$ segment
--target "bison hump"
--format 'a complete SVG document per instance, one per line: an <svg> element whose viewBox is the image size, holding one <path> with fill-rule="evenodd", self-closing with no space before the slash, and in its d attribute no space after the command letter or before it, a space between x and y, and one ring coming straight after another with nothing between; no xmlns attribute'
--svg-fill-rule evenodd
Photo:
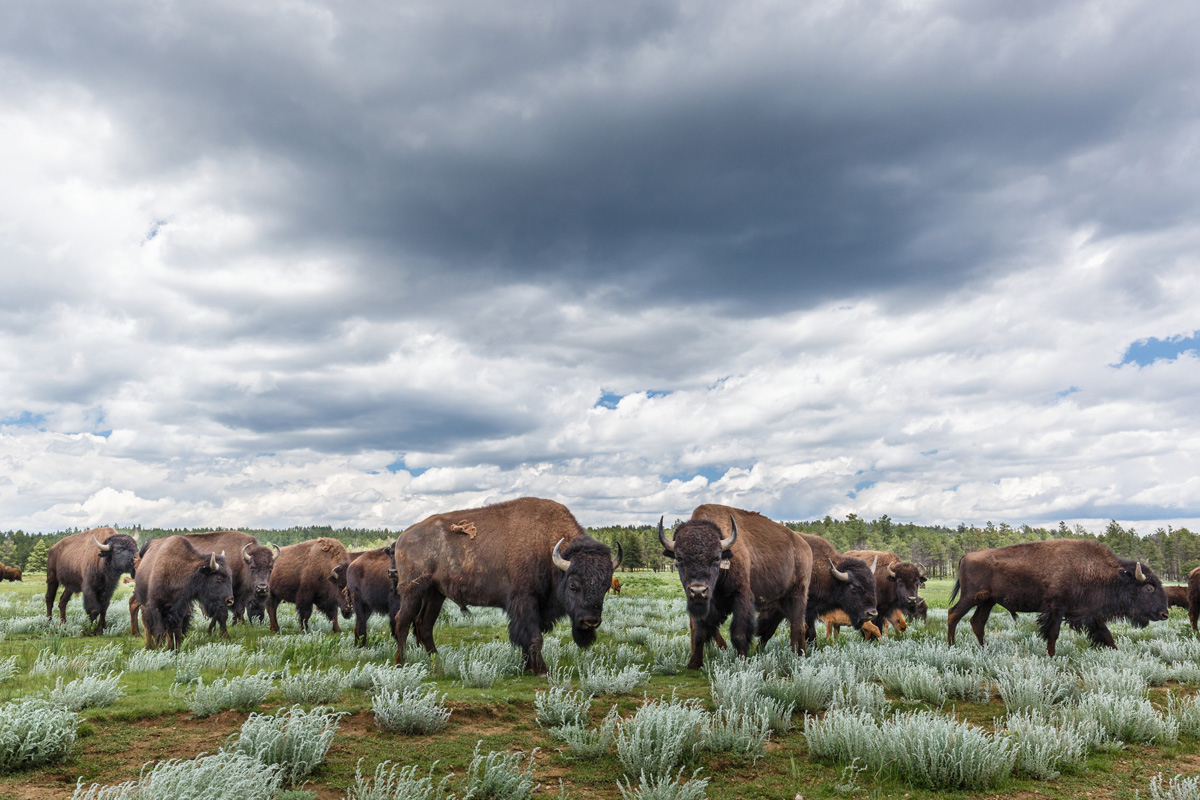
<svg viewBox="0 0 1200 800"><path fill-rule="evenodd" d="M467 534L470 539L474 539L477 533L477 529L473 522L466 520L450 525L450 532Z"/></svg>

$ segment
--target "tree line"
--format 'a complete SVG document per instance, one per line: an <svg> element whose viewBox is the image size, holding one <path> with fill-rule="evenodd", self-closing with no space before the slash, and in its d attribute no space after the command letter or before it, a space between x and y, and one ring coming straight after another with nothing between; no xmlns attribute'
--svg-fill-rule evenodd
<svg viewBox="0 0 1200 800"><path fill-rule="evenodd" d="M1145 536L1112 520L1101 533L1091 533L1079 525L1070 528L1063 521L1055 528L1012 526L1007 523L952 527L893 522L887 514L869 522L853 514L839 520L828 516L821 520L784 523L791 529L822 536L840 551L865 549L895 552L903 558L924 566L933 577L953 577L959 559L967 552L1025 542L1064 538L1094 539L1110 547L1117 555L1147 563L1166 582L1184 581L1189 571L1200 565L1200 535L1185 528L1160 528ZM639 526L604 526L587 528L590 535L611 546L619 543L624 553L623 568L663 570L671 567L658 540L656 523ZM339 539L350 549L376 547L396 536L390 529L334 528L330 526L298 526L286 529L238 528L263 542L284 546L323 536ZM46 553L54 542L80 530L76 528L42 535L8 530L0 540L0 563L30 572L44 572ZM141 536L141 541L176 534L204 532L215 528L145 528L114 525L120 531ZM672 530L683 522L675 520Z"/></svg>

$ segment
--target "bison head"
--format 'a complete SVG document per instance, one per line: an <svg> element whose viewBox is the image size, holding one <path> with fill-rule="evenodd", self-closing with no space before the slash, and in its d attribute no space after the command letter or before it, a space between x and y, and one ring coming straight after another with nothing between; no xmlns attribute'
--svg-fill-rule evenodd
<svg viewBox="0 0 1200 800"><path fill-rule="evenodd" d="M100 542L93 533L92 540L97 549L96 553L104 564L106 570L113 576L113 581L118 576L124 573L134 574L135 568L135 560L138 555L138 543L132 536L117 533L109 536L106 542Z"/></svg>
<svg viewBox="0 0 1200 800"><path fill-rule="evenodd" d="M898 605L902 609L906 611L914 608L918 597L918 591L925 583L925 577L921 569L912 563L900 561L886 565L886 580L893 584Z"/></svg>
<svg viewBox="0 0 1200 800"><path fill-rule="evenodd" d="M353 612L353 606L347 586L347 575L349 563L348 559L332 567L329 578L335 589L335 599L344 619L350 619Z"/></svg>
<svg viewBox="0 0 1200 800"><path fill-rule="evenodd" d="M1152 621L1169 619L1169 607L1166 592L1157 576L1146 566L1131 560L1119 559L1121 565L1118 571L1118 580L1123 594L1128 600L1128 610L1125 615L1135 627L1145 627Z"/></svg>
<svg viewBox="0 0 1200 800"><path fill-rule="evenodd" d="M928 608L926 601L923 598L917 597L915 602L912 606L911 617L916 619L927 620Z"/></svg>
<svg viewBox="0 0 1200 800"><path fill-rule="evenodd" d="M269 582L275 556L275 552L266 547L250 542L241 548L241 557L246 566L247 575L245 584L253 588L255 596L260 599L266 598L269 593Z"/></svg>
<svg viewBox="0 0 1200 800"><path fill-rule="evenodd" d="M674 559L686 597L688 613L691 617L700 618L707 616L709 609L723 565L727 566L732 555L730 550L736 541L738 533L736 523L731 516L731 534L726 538L716 523L706 520L691 520L685 523L677 530L673 541L666 538L661 517L658 529L659 538L664 548L664 555Z"/></svg>
<svg viewBox="0 0 1200 800"><path fill-rule="evenodd" d="M855 629L860 629L863 623L877 614L876 605L876 586L874 576L874 565L868 566L862 559L844 556L838 564L827 558L827 567L814 563L814 571L828 567L833 580L829 581L830 591L829 602L845 611Z"/></svg>
<svg viewBox="0 0 1200 800"><path fill-rule="evenodd" d="M225 552L204 554L204 559L197 569L195 576L198 587L196 598L210 619L224 608L232 607L234 603L232 584L232 574L224 553Z"/></svg>
<svg viewBox="0 0 1200 800"><path fill-rule="evenodd" d="M558 601L571 620L573 638L579 647L588 647L595 641L597 628L601 625L604 596L611 587L614 569L619 565L623 555L619 544L615 562L609 547L587 536L579 536L564 547L562 539L554 546L551 556L557 578L556 591Z"/></svg>

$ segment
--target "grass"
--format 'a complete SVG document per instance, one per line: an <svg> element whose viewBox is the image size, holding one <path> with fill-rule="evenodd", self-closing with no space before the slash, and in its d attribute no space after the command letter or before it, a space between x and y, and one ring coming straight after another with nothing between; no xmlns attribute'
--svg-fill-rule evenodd
<svg viewBox="0 0 1200 800"><path fill-rule="evenodd" d="M106 661L103 674L121 672L121 696L112 706L82 710L75 745L64 761L0 775L0 797L30 795L70 797L80 776L86 787L138 780L145 764L218 752L248 719L250 710L229 710L195 719L186 704L189 685L172 689L178 659L169 656L157 670L144 655L133 671L128 660L143 651L142 642L129 635L88 637L67 634L83 618L78 598L69 605L67 629L26 620L44 619L44 583L31 574L24 584L0 585L0 619L18 619L0 643L0 662L13 658L15 671L0 683L0 701L36 696L89 674L89 659ZM544 677L500 675L490 687L475 687L444 673L436 659L412 683L432 685L452 712L442 732L423 736L393 734L376 728L367 676L330 704L345 715L323 762L303 787L322 798L347 796L359 771L366 785L385 761L398 770L414 767L413 780L430 779L431 797L452 773L446 790L460 795L478 741L481 754L524 752L523 770L533 757L533 781L543 784L534 796L558 795L560 777L568 798L617 798L617 780L630 792L654 790L640 783L640 771L625 772L612 739L590 758L577 759L561 737L564 729L538 726L537 698L551 689ZM780 696L791 694L788 670L810 680L814 707L827 702L820 671L858 664L857 681L841 681L834 704L869 709L883 719L900 712L933 711L991 733L1005 728L1006 710L991 669L1027 658L1046 660L1044 644L1033 634L1033 615L1024 615L1016 627L998 609L988 627L988 647L980 649L964 620L956 647L945 646L944 608L951 581L931 581L924 593L933 609L929 622L878 648L844 635L835 643L826 643L822 630L808 657L793 665L779 634L762 660L776 666L767 682ZM675 573L620 575L625 588L617 602L607 601L598 643L611 669L635 651L648 678L630 690L593 699L588 732L599 732L610 705L627 721L648 698L696 699L708 714L715 708L709 673L683 670L675 659L686 650L687 622ZM1164 793L1171 775L1191 773L1200 754L1194 723L1180 726L1177 743L1143 742L1089 754L1083 766L1062 769L1059 777L1034 779L1019 771L997 788L937 789L887 773L863 772L858 778L859 794L913 798L1030 796L1114 798L1148 797L1151 777L1162 772ZM366 651L355 648L348 634L332 635L323 617L313 616L318 633L302 637L291 606L281 608L282 635L272 635L263 627L231 626L229 642L205 634L206 621L198 616L185 646L186 665L209 685L219 678L267 670L275 682L256 712L267 715L292 705L282 692L284 670L354 670L359 663L391 672L391 646ZM799 709L792 730L774 730L761 758L698 749L671 773L679 786L699 767L709 780L703 795L715 800L837 797L846 764L818 759L808 750ZM1137 684L1121 673L1136 670L1151 687L1147 699L1157 712L1192 710L1198 683L1154 682L1194 663L1186 617L1175 609L1169 622L1152 624L1145 639L1132 639L1129 627L1113 625L1121 648L1117 657L1089 649L1083 637L1065 631L1054 666L1077 676L1090 666L1096 679L1109 686ZM873 669L888 660L956 667L990 680L990 702L974 702L951 696L941 709L883 688ZM448 604L442 615L455 621L435 630L439 649L508 645L503 618L479 612L464 619ZM569 691L582 689L575 668L580 654L563 622L549 635L559 659L573 674ZM71 672L35 675L29 671L43 651L75 663ZM371 643L391 644L383 618L375 617L370 630ZM128 587L122 586L109 611L110 621L125 613ZM665 793L673 790L647 770L647 778ZM705 663L726 664L714 649ZM383 673L400 684L410 677ZM1048 710L1057 712L1064 702L1051 702Z"/></svg>

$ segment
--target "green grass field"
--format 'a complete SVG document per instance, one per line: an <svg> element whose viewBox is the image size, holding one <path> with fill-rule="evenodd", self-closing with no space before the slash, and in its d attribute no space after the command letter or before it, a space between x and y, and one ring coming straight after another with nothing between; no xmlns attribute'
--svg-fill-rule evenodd
<svg viewBox="0 0 1200 800"><path fill-rule="evenodd" d="M433 681L453 711L445 731L427 736L397 736L376 728L368 693L350 688L332 707L347 712L328 757L301 792L288 797L343 798L359 763L367 775L383 760L419 765L423 773L462 775L478 742L487 750L538 750L534 761L541 794L581 798L618 798L616 783L623 773L614 753L581 763L535 722L534 700L548 680L529 676L504 677L489 688L466 688L439 674L435 664ZM722 753L698 755L687 762L685 775L701 767L709 798L879 797L1146 797L1151 775L1200 772L1200 742L1186 737L1163 747L1139 744L1089 756L1084 770L1045 782L1014 776L995 790L954 791L909 785L888 775L858 774L849 787L843 764L818 762L809 755L800 712L787 734L773 736L763 757L755 761ZM80 736L71 759L50 767L0 775L0 797L29 798L70 797L77 782L110 784L135 779L146 762L216 752L238 730L250 712L230 710L202 719L193 718L173 668L121 674L122 697L110 707L84 710ZM42 576L28 575L25 583L0 586L0 629L9 631L0 642L0 660L16 656L17 674L0 683L0 702L53 689L57 676L68 682L97 659L108 659L118 673L143 642L129 635L80 636L60 630L20 632L33 616L44 615ZM597 647L613 649L625 641L623 629L613 619L637 620L640 606L658 600L678 600L682 594L675 574L620 574L625 589L619 598L610 598ZM654 676L631 693L594 698L590 707L593 725L615 704L623 716L631 715L646 699L673 694L710 703L710 682L704 671ZM357 659L390 664L391 647L356 656L343 634L299 638L294 615L285 616L285 634L295 638L284 651L297 669L301 664L352 667ZM440 648L508 640L504 625L440 624L434 635ZM1004 703L996 696L987 704L951 700L936 710L990 730L1005 713ZM262 626L231 626L230 642L241 645L246 656L270 651L272 635ZM945 645L944 613L933 612L927 625L914 625L903 637ZM1167 693L1190 697L1198 687L1172 682L1149 691L1154 706L1165 709ZM1177 609L1169 620L1148 630L1177 640L1192 633ZM932 609L945 609L952 582L932 580L924 593ZM820 631L818 648L835 647L848 656L867 645L846 630L835 644L825 641ZM231 658L230 664L200 670L204 682L253 670ZM183 652L222 640L208 636L199 616ZM59 663L50 657L79 660L59 674L31 674L38 663ZM109 611L110 624L127 617L124 586ZM889 692L888 697L897 711L931 707ZM288 706L277 685L258 712ZM682 615L659 623L676 634L687 635L687 619ZM377 618L371 630L372 643L391 640ZM965 628L955 649L980 650ZM83 614L78 599L72 601L69 619L78 626ZM1085 652L1082 637L1066 635L1081 653ZM571 656L576 649L566 635L563 651ZM448 606L442 618L453 619L459 613ZM554 633L565 635L565 622Z"/></svg>

